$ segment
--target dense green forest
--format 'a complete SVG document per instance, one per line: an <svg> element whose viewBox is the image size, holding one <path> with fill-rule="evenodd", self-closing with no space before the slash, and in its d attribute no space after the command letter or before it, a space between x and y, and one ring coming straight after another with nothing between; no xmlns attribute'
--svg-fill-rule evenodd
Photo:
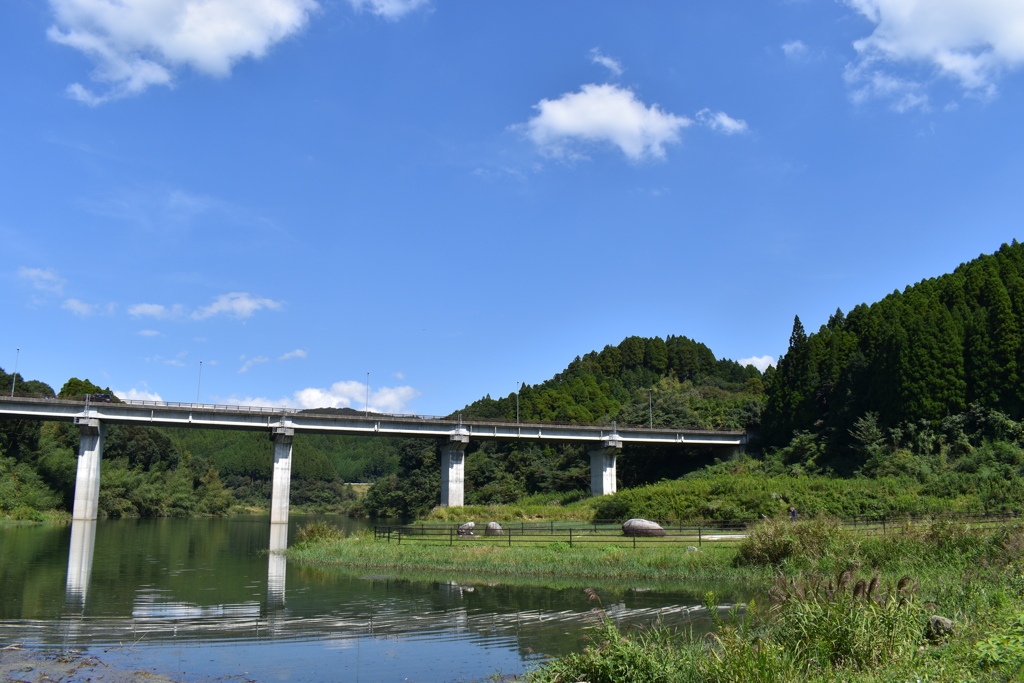
<svg viewBox="0 0 1024 683"><path fill-rule="evenodd" d="M716 462L713 451L635 446L619 457L619 489L657 485L668 510L689 510L688 514L759 514L787 504L798 491L824 490L836 484L793 483L822 477L835 482L870 479L879 483L864 489L913 491L921 506L856 503L862 509L1019 509L1024 503L1024 324L1024 246L1015 241L937 278L923 281L845 314L840 310L810 335L797 317L786 354L764 373L717 356L705 345L682 336L632 338L576 358L551 379L496 399L486 396L453 413L469 419L535 420L600 422L749 430L748 454L731 462ZM235 507L265 508L269 501L272 449L266 435L244 432L110 427L104 458L101 509L108 515L218 514ZM439 454L433 441L299 435L295 440L292 503L312 509L348 509L352 514L419 515L439 503ZM466 504L508 504L534 494L587 495L590 462L580 446L478 442L467 448ZM0 421L0 512L19 515L70 504L78 436L71 425ZM624 490L604 506L611 510L650 510ZM61 390L62 396L109 391L73 377ZM54 394L50 386L18 377L18 391ZM374 481L365 498L358 501L343 482ZM695 491L716 491L712 503L696 504ZM10 389L11 376L0 372L0 390ZM828 510L811 496L804 506Z"/></svg>

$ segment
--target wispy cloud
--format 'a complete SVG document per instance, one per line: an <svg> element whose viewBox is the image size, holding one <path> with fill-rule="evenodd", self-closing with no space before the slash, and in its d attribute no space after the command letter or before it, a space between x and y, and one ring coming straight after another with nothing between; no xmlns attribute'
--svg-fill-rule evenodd
<svg viewBox="0 0 1024 683"><path fill-rule="evenodd" d="M83 317L88 316L96 312L98 306L94 304L89 304L73 298L69 298L62 303L61 308L68 310L78 316Z"/></svg>
<svg viewBox="0 0 1024 683"><path fill-rule="evenodd" d="M373 14L389 20L398 20L413 11L429 4L428 0L348 0L356 11L367 11Z"/></svg>
<svg viewBox="0 0 1024 683"><path fill-rule="evenodd" d="M620 76L624 73L624 69L620 61L601 53L599 49L595 47L588 53L593 64L597 64L606 68L610 71L612 75L616 77Z"/></svg>
<svg viewBox="0 0 1024 683"><path fill-rule="evenodd" d="M802 40L792 40L782 44L781 48L785 56L790 59L797 60L802 58L808 54L808 46Z"/></svg>
<svg viewBox="0 0 1024 683"><path fill-rule="evenodd" d="M296 349L293 351L287 352L279 357L278 360L287 360L295 358L307 358L307 352L302 349Z"/></svg>
<svg viewBox="0 0 1024 683"><path fill-rule="evenodd" d="M227 315L236 319L245 319L251 317L256 312L263 309L280 310L284 304L265 298L256 297L244 292L219 295L216 300L210 305L203 307L192 313L192 319L201 320L219 315Z"/></svg>
<svg viewBox="0 0 1024 683"><path fill-rule="evenodd" d="M253 296L243 291L219 295L211 304L199 308L189 313L183 305L177 304L166 306L162 304L146 303L135 304L128 307L129 314L135 317L151 317L157 319L182 319L187 317L196 320L203 320L213 317L223 315L240 320L247 319L259 310L281 310L283 303L269 299Z"/></svg>
<svg viewBox="0 0 1024 683"><path fill-rule="evenodd" d="M269 361L269 358L262 356L258 356L247 360L246 360L242 366L238 371L238 373L247 373L254 365L265 363ZM244 355L241 359L245 359Z"/></svg>
<svg viewBox="0 0 1024 683"><path fill-rule="evenodd" d="M180 304L176 304L172 306L165 306L160 304L144 303L128 306L127 312L134 317L150 317L158 319L174 319L181 318L185 313L184 307Z"/></svg>
<svg viewBox="0 0 1024 683"><path fill-rule="evenodd" d="M48 292L54 294L61 295L66 284L66 280L60 277L56 271L51 268L45 269L22 267L18 268L18 277L27 282L34 288L38 290Z"/></svg>
<svg viewBox="0 0 1024 683"><path fill-rule="evenodd" d="M156 336L160 336L161 333L155 330L144 329L137 332L140 336L145 336L149 337Z"/></svg>
<svg viewBox="0 0 1024 683"><path fill-rule="evenodd" d="M272 45L301 30L318 6L314 0L262 0L255 2L234 0L50 0L56 22L47 32L52 41L74 48L86 55L97 65L91 79L106 89L97 93L76 82L66 91L73 98L92 106L123 97L136 95L155 85L171 86L177 69L189 67L213 77L228 77L235 63L245 58L262 58Z"/></svg>
<svg viewBox="0 0 1024 683"><path fill-rule="evenodd" d="M695 117L698 122L716 131L729 135L747 132L749 127L744 120L736 119L729 116L723 111L713 112L709 109L702 109Z"/></svg>

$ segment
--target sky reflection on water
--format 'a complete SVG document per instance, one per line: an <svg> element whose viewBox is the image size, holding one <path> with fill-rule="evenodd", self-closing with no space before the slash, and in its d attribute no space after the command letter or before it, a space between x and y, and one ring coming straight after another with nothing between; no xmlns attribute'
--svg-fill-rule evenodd
<svg viewBox="0 0 1024 683"><path fill-rule="evenodd" d="M641 586L588 584L558 588L474 580L463 576L384 575L293 565L267 547L283 547L289 532L261 517L197 520L110 520L74 524L73 528L0 527L0 640L39 648L86 649L107 659L168 672L183 680L191 676L236 676L263 681L479 681L496 672L520 673L544 656L577 650L593 617L582 587L596 587L610 616L621 623L649 623L658 619L674 626L707 621L698 596L708 587ZM353 533L363 533L366 523L334 519ZM310 519L296 516L290 532Z"/></svg>

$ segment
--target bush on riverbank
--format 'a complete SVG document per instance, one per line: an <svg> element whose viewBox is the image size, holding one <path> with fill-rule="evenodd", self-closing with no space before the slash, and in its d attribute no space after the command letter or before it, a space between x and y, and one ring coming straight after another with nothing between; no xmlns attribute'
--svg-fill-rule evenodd
<svg viewBox="0 0 1024 683"><path fill-rule="evenodd" d="M626 519L634 517L653 519L702 519L713 520L750 519L783 515L790 505L796 506L801 515L812 516L824 515L836 517L871 516L909 516L987 510L1002 510L1003 506L990 506L985 481L967 482L958 491L944 490L942 495L936 495L933 490L911 477L898 477L841 479L816 476L768 476L761 474L743 474L721 473L658 483L621 491L597 500L594 506L595 516L602 519Z"/></svg>

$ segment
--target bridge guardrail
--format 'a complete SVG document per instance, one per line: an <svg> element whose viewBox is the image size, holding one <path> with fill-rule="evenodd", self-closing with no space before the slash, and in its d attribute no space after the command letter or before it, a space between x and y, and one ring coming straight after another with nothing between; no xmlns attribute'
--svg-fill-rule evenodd
<svg viewBox="0 0 1024 683"><path fill-rule="evenodd" d="M504 418L482 418L463 416L441 416L406 413L395 414L370 411L365 414L361 411L342 412L338 409L324 408L303 409L278 406L246 406L238 404L213 404L117 398L116 402L104 403L100 405L122 405L159 408L170 408L278 415L297 414L345 419L364 419L376 417L394 420L423 421L427 420L451 423L517 425L524 427L565 426L596 427L614 430L619 428L635 430L652 429L650 424L637 425L617 422L518 421ZM15 392L13 397L8 394L0 394L0 401L25 400L36 402L88 403L86 396L66 397ZM653 429L683 429L693 433L722 434L745 434L743 429L710 429L677 425L653 425Z"/></svg>

